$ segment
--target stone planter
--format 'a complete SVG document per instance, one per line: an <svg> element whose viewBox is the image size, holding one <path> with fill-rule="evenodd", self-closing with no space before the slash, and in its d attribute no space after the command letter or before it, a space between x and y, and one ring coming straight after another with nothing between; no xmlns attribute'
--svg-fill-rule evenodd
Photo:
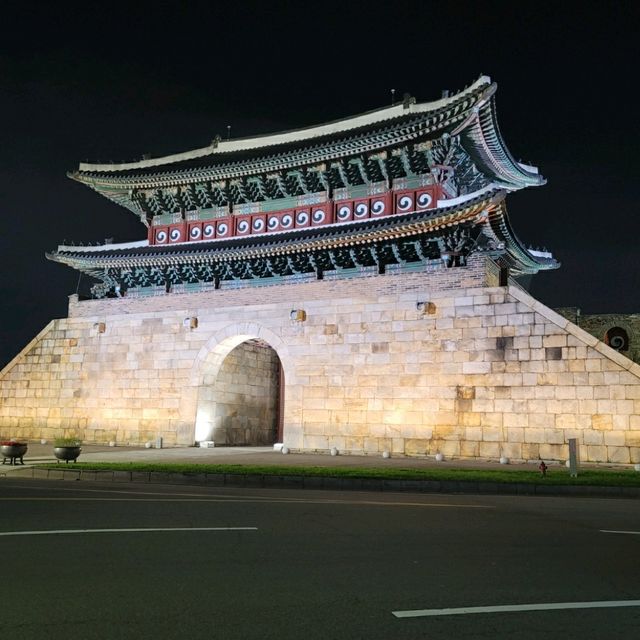
<svg viewBox="0 0 640 640"><path fill-rule="evenodd" d="M0 452L3 457L3 466L8 459L10 465L15 465L17 460L24 465L23 456L27 453L28 445L25 443L17 443L4 444L0 446Z"/></svg>
<svg viewBox="0 0 640 640"><path fill-rule="evenodd" d="M58 461L64 460L68 464L69 460L75 462L79 456L81 451L82 450L80 446L56 446L54 449L54 454Z"/></svg>

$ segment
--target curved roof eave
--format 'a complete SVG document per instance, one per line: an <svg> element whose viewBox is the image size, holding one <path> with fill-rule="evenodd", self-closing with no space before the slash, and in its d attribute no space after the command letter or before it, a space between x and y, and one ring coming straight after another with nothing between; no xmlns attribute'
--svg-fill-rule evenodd
<svg viewBox="0 0 640 640"><path fill-rule="evenodd" d="M485 166L489 172L509 185L516 189L532 186L537 186L545 184L545 180L540 174L537 167L516 161L506 145L501 135L497 119L495 101L494 97L497 89L497 84L493 83L489 89L485 91L483 98L473 107L472 115L453 132L462 134L466 142L465 146L471 157L481 165Z"/></svg>
<svg viewBox="0 0 640 640"><path fill-rule="evenodd" d="M150 168L210 156L277 146L294 142L302 142L329 135L338 134L395 118L403 115L425 113L443 108L465 96L475 93L482 87L491 84L491 79L487 76L480 76L472 85L454 95L434 101L421 103L412 103L405 105L401 102L395 105L370 111L362 114L319 125L277 133L217 142L198 149L166 156L131 162L107 164L93 163L79 163L78 172L115 172Z"/></svg>
<svg viewBox="0 0 640 640"><path fill-rule="evenodd" d="M504 243L504 249L503 258L508 262L510 267L516 275L537 273L541 271L557 269L561 264L549 254L537 251L529 251L518 238L513 230L504 200L489 213L489 225L496 237Z"/></svg>

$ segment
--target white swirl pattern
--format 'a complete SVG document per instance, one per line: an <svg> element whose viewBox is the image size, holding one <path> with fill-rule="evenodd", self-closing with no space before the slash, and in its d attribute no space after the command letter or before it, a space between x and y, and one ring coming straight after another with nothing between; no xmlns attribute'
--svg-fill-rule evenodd
<svg viewBox="0 0 640 640"><path fill-rule="evenodd" d="M213 237L214 233L214 226L211 224L205 224L203 228L203 235L205 238L209 238Z"/></svg>
<svg viewBox="0 0 640 640"><path fill-rule="evenodd" d="M228 230L228 226L226 223L222 223L218 226L217 231L217 235L220 236L224 236L227 234Z"/></svg>
<svg viewBox="0 0 640 640"><path fill-rule="evenodd" d="M246 220L240 220L237 227L239 233L247 233L249 230L249 222Z"/></svg>
<svg viewBox="0 0 640 640"><path fill-rule="evenodd" d="M309 217L307 213L303 211L297 213L296 218L296 223L299 225L304 225L308 223L309 219Z"/></svg>
<svg viewBox="0 0 640 640"><path fill-rule="evenodd" d="M358 203L355 208L355 214L354 212L355 217L360 218L367 216L368 212L368 204L366 203Z"/></svg>
<svg viewBox="0 0 640 640"><path fill-rule="evenodd" d="M429 193L425 192L419 195L417 199L417 204L419 208L425 208L429 207L432 201L432 197Z"/></svg>
<svg viewBox="0 0 640 640"><path fill-rule="evenodd" d="M339 208L337 216L338 220L345 220L349 218L351 214L351 209L350 207L345 205Z"/></svg>
<svg viewBox="0 0 640 640"><path fill-rule="evenodd" d="M280 223L279 219L276 217L272 217L268 219L267 227L268 225L269 230L275 230L279 227Z"/></svg>
<svg viewBox="0 0 640 640"><path fill-rule="evenodd" d="M260 232L260 231L264 230L265 224L264 225L264 220L260 218L256 218L253 222L253 230L256 231Z"/></svg>
<svg viewBox="0 0 640 640"><path fill-rule="evenodd" d="M166 242L167 238L167 233L164 231L159 231L156 236L156 240L158 243L162 243Z"/></svg>
<svg viewBox="0 0 640 640"><path fill-rule="evenodd" d="M181 237L181 233L179 229L175 228L173 229L172 229L170 233L170 237L171 241L175 242L179 240Z"/></svg>
<svg viewBox="0 0 640 640"><path fill-rule="evenodd" d="M201 234L201 230L199 226L195 226L191 228L190 233L190 237L195 240L200 238Z"/></svg>
<svg viewBox="0 0 640 640"><path fill-rule="evenodd" d="M312 218L314 223L318 224L324 221L325 219L325 212L321 209L317 209L319 210L314 211Z"/></svg>
<svg viewBox="0 0 640 640"><path fill-rule="evenodd" d="M372 203L371 208L371 214L374 215L382 215L385 211L385 204L383 200L377 200Z"/></svg>
<svg viewBox="0 0 640 640"><path fill-rule="evenodd" d="M410 196L404 195L406 196L399 197L397 207L400 211L407 211L412 208L413 201Z"/></svg>
<svg viewBox="0 0 640 640"><path fill-rule="evenodd" d="M292 226L293 220L292 216L288 214L282 217L281 222L283 228L288 228Z"/></svg>

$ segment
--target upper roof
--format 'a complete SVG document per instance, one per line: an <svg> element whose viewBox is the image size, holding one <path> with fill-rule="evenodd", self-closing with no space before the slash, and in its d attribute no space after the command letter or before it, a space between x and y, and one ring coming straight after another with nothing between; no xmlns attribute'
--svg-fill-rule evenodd
<svg viewBox="0 0 640 640"><path fill-rule="evenodd" d="M305 127L286 131L224 141L215 140L208 146L185 152L154 158L149 158L138 161L118 163L79 163L78 173L106 173L133 172L137 174L150 173L149 169L167 169L172 166L176 168L190 161L207 157L247 155L247 152L291 145L322 141L337 136L350 136L358 130L370 129L376 125L392 120L403 119L415 114L426 114L443 113L463 100L472 99L466 106L465 112L477 102L482 93L491 87L491 79L487 76L482 76L469 87L449 97L445 97L438 100L417 104L413 98L391 106L377 109L357 115L314 126Z"/></svg>
<svg viewBox="0 0 640 640"><path fill-rule="evenodd" d="M80 163L78 170L68 175L136 213L145 222L159 211L145 206L154 193L167 190L170 198L186 188L191 187L228 190L236 182L242 186L277 175L282 179L301 171L325 179L332 165L353 162L390 162L388 155L404 148L413 152L420 142L438 144L451 139L458 140L478 169L493 181L499 181L511 190L544 183L536 168L517 162L508 151L500 135L495 114L494 95L497 87L488 76L482 76L470 86L454 95L430 102L418 103L412 98L407 98L398 104L317 126L266 135L224 141L216 140L209 146L181 153L133 162L113 164ZM248 202L251 197L235 201ZM390 178L403 177L401 173Z"/></svg>
<svg viewBox="0 0 640 640"><path fill-rule="evenodd" d="M442 260L449 266L462 264L471 253L486 251L515 274L530 274L560 266L550 253L526 249L512 230L503 200L511 191L545 183L537 168L516 161L505 145L498 128L495 105L496 84L483 75L474 84L455 94L433 102L419 103L408 97L396 105L313 127L236 140L216 141L207 147L164 157L119 164L83 164L70 176L137 214L150 229L149 241L99 247L61 246L46 257L70 266L101 281L93 295L156 284L281 276L363 266ZM237 225L248 224L244 218L276 218L316 202L327 214L326 226L311 228L296 225L285 232L272 232L262 224L259 233L244 238ZM234 232L211 241L197 233L194 243L182 238L174 245L156 244L156 232L168 224L217 226L221 218ZM389 198L384 217L342 222L335 212L368 196ZM421 189L430 189L436 200L428 210L421 210L416 201ZM416 197L412 212L399 207L400 199L410 192Z"/></svg>

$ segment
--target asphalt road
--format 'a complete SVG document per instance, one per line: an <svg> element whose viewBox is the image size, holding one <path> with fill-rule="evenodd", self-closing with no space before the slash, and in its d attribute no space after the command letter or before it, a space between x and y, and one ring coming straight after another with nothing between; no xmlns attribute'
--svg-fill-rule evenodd
<svg viewBox="0 0 640 640"><path fill-rule="evenodd" d="M606 601L617 605L640 599L640 534L605 533L601 530L640 532L640 503L634 500L390 494L235 489L58 482L0 478L0 627L3 638L155 639L350 638L382 639L411 638L634 638L639 634L640 606L481 613L399 619L393 612L466 607Z"/></svg>

